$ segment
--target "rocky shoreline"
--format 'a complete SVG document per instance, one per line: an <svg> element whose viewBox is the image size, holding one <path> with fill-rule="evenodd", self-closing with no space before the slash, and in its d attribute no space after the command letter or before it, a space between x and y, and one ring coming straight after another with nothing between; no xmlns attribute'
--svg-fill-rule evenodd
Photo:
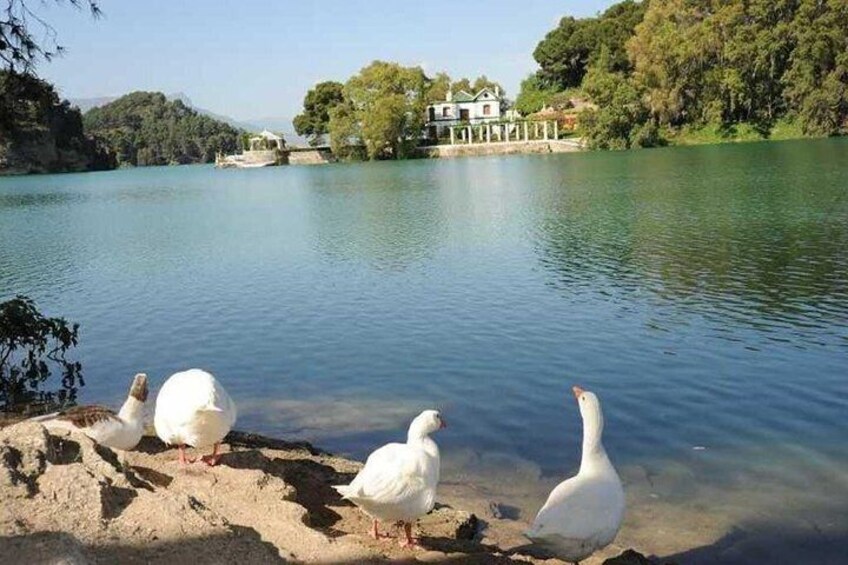
<svg viewBox="0 0 848 565"><path fill-rule="evenodd" d="M353 506L341 499L330 485L348 482L362 464L321 451L306 442L288 442L236 431L227 436L220 465L210 468L198 463L181 468L175 454L154 437L145 437L137 449L120 455L78 434L51 434L39 424L25 422L0 429L0 555L3 563L61 563L71 565L94 563L258 563L310 562L340 564L398 562L477 563L561 563L516 544L525 525L503 515L495 502L471 501L452 491L440 496L442 503L416 526L423 546L415 550L403 549L393 540L375 541L366 535L370 521ZM582 563L637 564L653 563L632 550L611 559L623 549L614 547ZM477 507L481 517L460 508L461 504Z"/></svg>

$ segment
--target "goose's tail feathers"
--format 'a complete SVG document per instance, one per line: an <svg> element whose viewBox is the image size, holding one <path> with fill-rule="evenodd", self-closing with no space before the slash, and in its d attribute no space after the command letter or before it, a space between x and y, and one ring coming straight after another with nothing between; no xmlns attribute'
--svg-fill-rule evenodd
<svg viewBox="0 0 848 565"><path fill-rule="evenodd" d="M353 499L360 498L363 494L361 488L353 488L352 485L335 485L332 487L345 499Z"/></svg>

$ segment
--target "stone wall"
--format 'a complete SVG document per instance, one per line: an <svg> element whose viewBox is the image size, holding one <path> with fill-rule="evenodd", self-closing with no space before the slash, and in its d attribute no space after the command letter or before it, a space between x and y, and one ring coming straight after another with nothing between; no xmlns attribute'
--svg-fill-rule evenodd
<svg viewBox="0 0 848 565"><path fill-rule="evenodd" d="M313 165L330 163L335 161L333 154L328 148L299 148L290 150L288 156L288 163L291 165Z"/></svg>
<svg viewBox="0 0 848 565"><path fill-rule="evenodd" d="M415 150L419 156L429 158L448 158L457 157L520 154L555 153L575 152L584 150L578 140L533 140L535 141L479 143L431 146L420 147Z"/></svg>

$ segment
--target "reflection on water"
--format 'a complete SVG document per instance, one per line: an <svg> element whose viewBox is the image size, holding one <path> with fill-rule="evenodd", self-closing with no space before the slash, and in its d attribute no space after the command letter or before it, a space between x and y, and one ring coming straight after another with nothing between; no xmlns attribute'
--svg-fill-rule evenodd
<svg viewBox="0 0 848 565"><path fill-rule="evenodd" d="M822 161L832 167L844 158L844 147L822 146L816 159L799 159L795 147L779 145L761 157L785 160L797 166L775 167L757 160L747 151L723 155L720 171L711 155L686 151L678 160L646 155L657 168L649 175L629 174L635 160L626 158L610 163L616 182L602 191L578 173L568 182L569 189L545 191L538 225L541 262L556 275L556 285L569 295L582 292L602 292L610 295L647 293L657 307L672 306L678 311L658 315L699 314L718 326L728 340L736 338L727 326L750 326L762 332L767 339L786 340L788 335L774 328L786 329L791 336L815 344L824 337L845 337L848 320L848 227L845 220L848 201L844 170L818 171ZM651 320L660 329L672 329L676 321Z"/></svg>
<svg viewBox="0 0 848 565"><path fill-rule="evenodd" d="M500 497L524 519L541 502L546 488L575 469L581 428L569 387L577 383L600 394L607 423L605 443L627 481L632 502L625 539L656 538L642 546L669 555L721 540L726 555L758 555L769 536L826 558L830 541L848 531L835 492L845 492L848 332L848 139L633 152L221 171L206 167L151 168L91 174L0 179L0 295L29 294L48 312L82 323L81 353L88 384L81 394L86 400L119 403L133 374L146 370L154 387L175 370L201 365L219 375L240 405L240 426L281 435L313 438L328 449L363 457L378 444L403 438L409 418L424 408L441 407L451 426L441 437L448 479Z"/></svg>
<svg viewBox="0 0 848 565"><path fill-rule="evenodd" d="M440 193L429 189L432 185L428 178L406 164L390 163L385 165L371 163L357 165L356 174L340 179L335 175L317 175L312 190L308 193L311 224L316 232L314 240L319 250L335 260L342 261L347 259L364 260L378 269L401 270L430 256L440 242L445 220L439 201ZM344 199L345 206L337 206L339 199ZM365 191L361 190L362 185L373 188Z"/></svg>

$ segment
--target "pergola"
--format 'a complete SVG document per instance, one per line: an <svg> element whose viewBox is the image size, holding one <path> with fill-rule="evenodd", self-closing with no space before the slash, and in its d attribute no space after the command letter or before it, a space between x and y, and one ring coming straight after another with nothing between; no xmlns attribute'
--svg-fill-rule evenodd
<svg viewBox="0 0 848 565"><path fill-rule="evenodd" d="M283 138L267 130L264 130L256 136L250 138L249 142L251 151L273 149L283 150L285 147L285 142Z"/></svg>

